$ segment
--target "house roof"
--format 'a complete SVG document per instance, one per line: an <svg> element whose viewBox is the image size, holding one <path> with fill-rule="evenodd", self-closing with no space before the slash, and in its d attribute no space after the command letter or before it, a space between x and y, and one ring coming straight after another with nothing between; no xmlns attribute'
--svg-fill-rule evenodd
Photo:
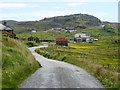
<svg viewBox="0 0 120 90"><path fill-rule="evenodd" d="M0 24L0 30L5 30L6 26L5 26L2 24Z"/></svg>
<svg viewBox="0 0 120 90"><path fill-rule="evenodd" d="M9 27L6 27L5 31L6 30L13 30Z"/></svg>
<svg viewBox="0 0 120 90"><path fill-rule="evenodd" d="M91 35L84 33L80 33L82 34L75 34L74 38L75 37L76 38L81 37L85 38L83 37L89 37Z"/></svg>
<svg viewBox="0 0 120 90"><path fill-rule="evenodd" d="M66 42L69 41L65 38L57 38L56 41L61 42Z"/></svg>
<svg viewBox="0 0 120 90"><path fill-rule="evenodd" d="M0 30L14 30L9 27L2 24L0 24Z"/></svg>

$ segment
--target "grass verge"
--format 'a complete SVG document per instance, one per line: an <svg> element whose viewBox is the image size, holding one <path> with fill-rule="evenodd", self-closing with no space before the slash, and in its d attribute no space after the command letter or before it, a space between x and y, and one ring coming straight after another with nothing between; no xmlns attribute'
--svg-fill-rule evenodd
<svg viewBox="0 0 120 90"><path fill-rule="evenodd" d="M25 45L20 42L20 41L7 37L3 37L1 43L2 41L2 87L3 89L12 88L18 88L21 83L29 76L33 73L40 67L38 63L35 60L35 59Z"/></svg>

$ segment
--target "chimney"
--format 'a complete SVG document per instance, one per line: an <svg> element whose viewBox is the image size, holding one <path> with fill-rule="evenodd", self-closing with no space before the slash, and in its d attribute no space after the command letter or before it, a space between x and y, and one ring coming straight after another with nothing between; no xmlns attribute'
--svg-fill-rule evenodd
<svg viewBox="0 0 120 90"><path fill-rule="evenodd" d="M6 23L8 22L4 21L1 23L5 26L8 24Z"/></svg>

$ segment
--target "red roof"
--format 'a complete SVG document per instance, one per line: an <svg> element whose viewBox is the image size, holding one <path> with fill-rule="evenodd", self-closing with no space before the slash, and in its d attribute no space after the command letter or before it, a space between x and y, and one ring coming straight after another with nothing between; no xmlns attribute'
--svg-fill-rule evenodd
<svg viewBox="0 0 120 90"><path fill-rule="evenodd" d="M69 41L65 38L56 38L56 41L61 42L66 42Z"/></svg>

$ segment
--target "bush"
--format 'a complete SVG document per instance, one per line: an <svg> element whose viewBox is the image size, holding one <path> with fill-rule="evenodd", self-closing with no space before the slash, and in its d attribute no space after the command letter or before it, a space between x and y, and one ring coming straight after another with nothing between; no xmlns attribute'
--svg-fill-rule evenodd
<svg viewBox="0 0 120 90"><path fill-rule="evenodd" d="M35 41L36 43L40 43L40 41L38 37L36 37L30 36L32 37L28 37L28 41Z"/></svg>
<svg viewBox="0 0 120 90"><path fill-rule="evenodd" d="M30 36L32 37L28 37L28 41L34 41L34 37Z"/></svg>
<svg viewBox="0 0 120 90"><path fill-rule="evenodd" d="M33 42L27 42L27 44L26 42L27 46L31 47L38 46Z"/></svg>
<svg viewBox="0 0 120 90"><path fill-rule="evenodd" d="M42 56L49 58L50 58L52 57L48 54L50 53L46 53Z"/></svg>

